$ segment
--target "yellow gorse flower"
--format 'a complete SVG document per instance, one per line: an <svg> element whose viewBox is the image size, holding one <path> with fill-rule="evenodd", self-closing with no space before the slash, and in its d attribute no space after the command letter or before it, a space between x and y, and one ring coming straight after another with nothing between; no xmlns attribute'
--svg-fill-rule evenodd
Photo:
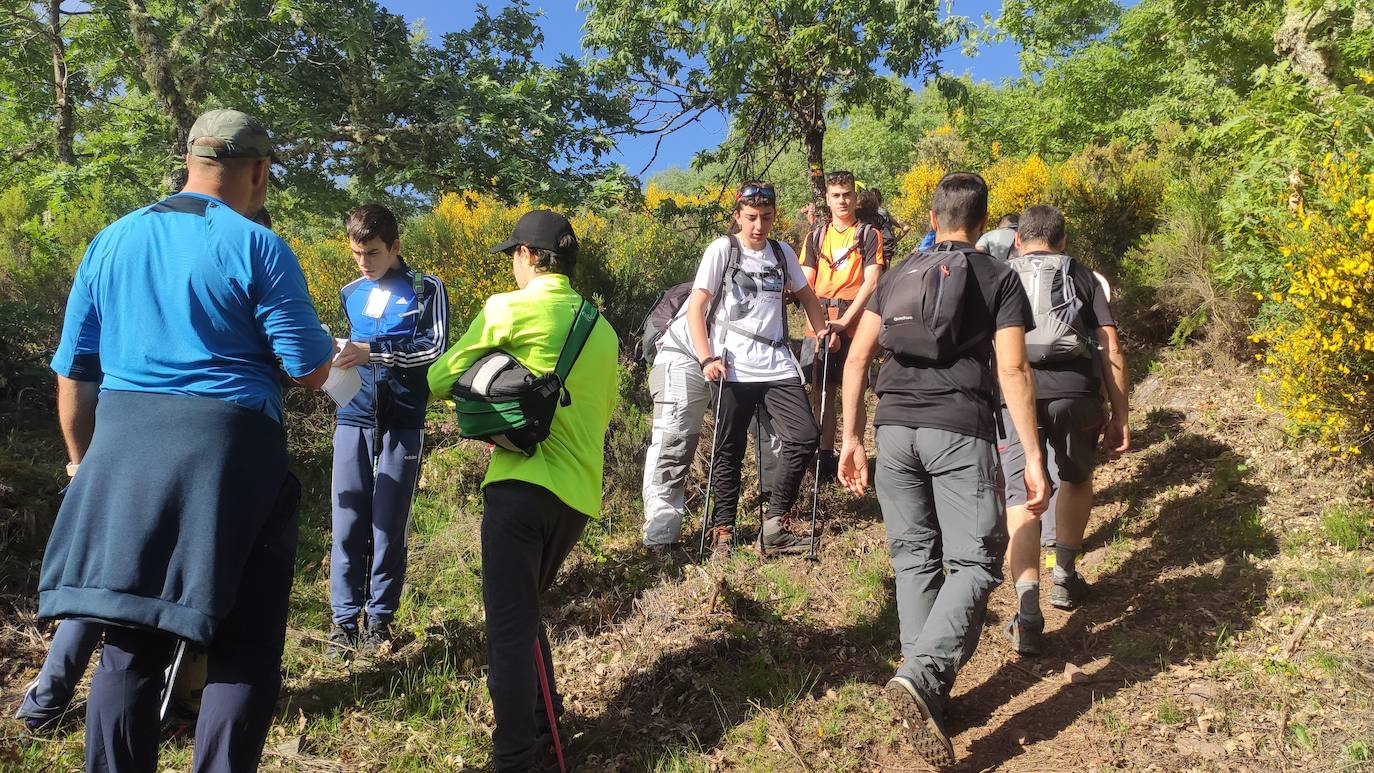
<svg viewBox="0 0 1374 773"><path fill-rule="evenodd" d="M1329 155L1323 161L1314 191L1309 191L1307 207L1294 213L1281 234L1280 254L1288 259L1285 285L1273 288L1268 297L1278 312L1268 316L1276 321L1256 333L1255 340L1267 344L1263 376L1272 387L1259 401L1283 411L1295 432L1308 432L1339 456L1359 455L1374 439L1374 403L1368 389L1374 368L1374 228L1369 217L1374 194L1374 175L1365 174L1352 159Z"/></svg>

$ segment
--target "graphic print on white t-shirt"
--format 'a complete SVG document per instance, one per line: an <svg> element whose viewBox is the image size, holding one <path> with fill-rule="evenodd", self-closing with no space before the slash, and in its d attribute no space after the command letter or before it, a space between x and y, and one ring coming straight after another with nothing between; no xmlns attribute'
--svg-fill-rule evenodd
<svg viewBox="0 0 1374 773"><path fill-rule="evenodd" d="M741 382L766 382L800 377L799 367L787 345L775 347L737 331L743 330L768 340L787 341L782 302L784 288L795 292L807 286L795 253L788 245L780 244L783 263L766 243L763 250L752 250L740 244L740 270L735 274L733 287L726 268L730 260L729 238L721 237L706 247L693 284L694 289L705 289L714 295L721 291L721 276L725 274L724 295L709 325L713 352L718 355L726 352L727 380ZM671 324L668 333L677 348L693 353L684 315Z"/></svg>

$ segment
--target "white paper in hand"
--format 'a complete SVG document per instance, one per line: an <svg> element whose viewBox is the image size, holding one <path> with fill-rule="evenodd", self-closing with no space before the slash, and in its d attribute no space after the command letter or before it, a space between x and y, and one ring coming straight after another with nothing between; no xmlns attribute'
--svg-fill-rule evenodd
<svg viewBox="0 0 1374 773"><path fill-rule="evenodd" d="M360 390L362 383L361 376L356 367L340 368L332 368L322 389L341 407L347 405Z"/></svg>

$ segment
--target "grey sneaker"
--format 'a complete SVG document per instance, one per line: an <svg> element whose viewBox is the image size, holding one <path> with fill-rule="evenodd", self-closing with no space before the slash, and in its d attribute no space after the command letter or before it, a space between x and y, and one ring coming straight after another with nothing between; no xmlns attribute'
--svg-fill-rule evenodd
<svg viewBox="0 0 1374 773"><path fill-rule="evenodd" d="M755 547L764 558L771 558L779 555L807 553L811 550L812 542L810 536L799 536L788 529L789 523L787 517L773 517L765 520L756 539Z"/></svg>
<svg viewBox="0 0 1374 773"><path fill-rule="evenodd" d="M898 675L888 682L885 690L889 700L898 712L904 727L911 731L911 738L918 752L930 765L939 768L954 765L955 759L952 744L942 725L941 719L934 716L910 678Z"/></svg>
<svg viewBox="0 0 1374 773"><path fill-rule="evenodd" d="M332 627L328 637L328 642L325 652L326 657L335 660L344 660L357 652L359 644L359 633L355 625L346 626L335 623Z"/></svg>
<svg viewBox="0 0 1374 773"><path fill-rule="evenodd" d="M1067 610L1073 609L1083 604L1091 591L1091 587L1080 573L1075 572L1072 576L1064 577L1054 576L1050 597L1050 604L1058 609Z"/></svg>
<svg viewBox="0 0 1374 773"><path fill-rule="evenodd" d="M1026 656L1039 656L1042 652L1044 622L1043 618L1033 623L1015 614L1003 630L1004 636L1008 639L1019 654Z"/></svg>
<svg viewBox="0 0 1374 773"><path fill-rule="evenodd" d="M359 647L360 653L366 656L378 655L384 648L389 646L391 638L389 623L369 621L366 631L362 635Z"/></svg>

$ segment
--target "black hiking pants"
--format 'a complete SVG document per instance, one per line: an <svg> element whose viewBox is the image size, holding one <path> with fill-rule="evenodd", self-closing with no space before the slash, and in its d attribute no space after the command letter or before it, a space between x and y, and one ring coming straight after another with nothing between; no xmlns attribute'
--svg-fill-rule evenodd
<svg viewBox="0 0 1374 773"><path fill-rule="evenodd" d="M495 721L493 736L493 762L495 771L527 771L536 753L536 738L547 722L535 659L535 645L538 641L556 717L561 711L561 699L556 690L551 652L538 597L551 586L558 571L585 529L588 517L568 506L546 488L522 481L508 480L488 484L483 492L484 510L481 528L482 585L485 613L489 689Z"/></svg>
<svg viewBox="0 0 1374 773"><path fill-rule="evenodd" d="M800 378L769 382L726 382L721 393L717 448L711 473L713 494L712 526L734 526L740 492L741 472L747 448L747 435L756 413L762 406L770 418L774 435L781 441L782 448L773 480L765 481L765 487L771 494L765 518L784 516L795 503L805 473L817 450L820 434Z"/></svg>

